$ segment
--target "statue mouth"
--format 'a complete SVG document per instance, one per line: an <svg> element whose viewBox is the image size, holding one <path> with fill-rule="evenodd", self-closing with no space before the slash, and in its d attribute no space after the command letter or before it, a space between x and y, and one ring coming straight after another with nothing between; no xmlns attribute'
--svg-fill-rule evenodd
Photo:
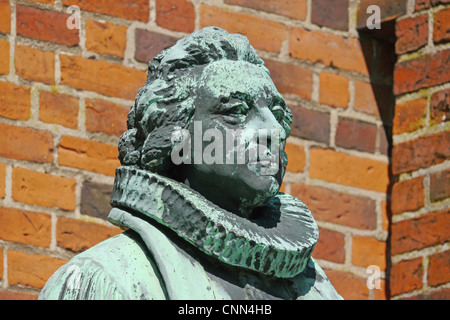
<svg viewBox="0 0 450 320"><path fill-rule="evenodd" d="M273 163L272 161L265 160L267 161L256 161L247 163L247 168L251 171L255 173L259 176L270 176L275 175L278 171L278 167L277 163Z"/></svg>
<svg viewBox="0 0 450 320"><path fill-rule="evenodd" d="M263 167L268 167L270 166L272 162L269 160L260 160L256 161L250 161L249 160L248 165L259 165Z"/></svg>
<svg viewBox="0 0 450 320"><path fill-rule="evenodd" d="M246 164L248 169L254 172L259 175L263 176L268 175L266 176L271 176L277 174L279 169L279 158L276 154L272 154L269 150L263 154L259 154L255 157L251 157L247 158L248 160Z"/></svg>

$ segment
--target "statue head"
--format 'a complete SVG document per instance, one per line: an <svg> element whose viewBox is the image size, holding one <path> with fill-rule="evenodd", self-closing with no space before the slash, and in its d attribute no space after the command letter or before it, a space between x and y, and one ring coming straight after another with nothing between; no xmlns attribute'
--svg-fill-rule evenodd
<svg viewBox="0 0 450 320"><path fill-rule="evenodd" d="M278 193L287 166L287 157L284 151L285 142L289 134L292 117L289 109L270 78L269 71L244 36L230 33L212 26L198 31L180 40L173 46L164 50L149 63L147 81L139 91L127 119L128 130L122 135L119 144L119 158L123 166L133 166L177 180L189 186L217 205L239 215L249 217L256 208ZM173 150L182 150L186 153L183 163L173 163ZM201 156L206 153L209 157L205 160ZM263 162L263 153L268 157ZM241 155L244 162L237 160Z"/></svg>

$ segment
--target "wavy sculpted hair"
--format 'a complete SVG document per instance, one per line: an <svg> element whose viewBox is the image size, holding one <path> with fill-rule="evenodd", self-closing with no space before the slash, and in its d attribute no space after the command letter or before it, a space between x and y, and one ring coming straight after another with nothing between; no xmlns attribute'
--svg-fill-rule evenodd
<svg viewBox="0 0 450 320"><path fill-rule="evenodd" d="M160 53L149 63L147 80L136 96L135 103L131 108L127 118L127 130L121 137L119 143L119 159L122 165L129 166L134 166L167 176L172 164L170 157L173 146L171 139L173 130L182 129L187 129L191 122L195 111L193 92L197 82L196 79L201 76L202 70L208 63L224 59L245 61L262 68L269 73L262 60L258 56L246 37L239 34L231 34L224 30L216 27L208 27L197 31L178 41L175 45L164 50ZM288 163L285 153L283 159L283 168Z"/></svg>

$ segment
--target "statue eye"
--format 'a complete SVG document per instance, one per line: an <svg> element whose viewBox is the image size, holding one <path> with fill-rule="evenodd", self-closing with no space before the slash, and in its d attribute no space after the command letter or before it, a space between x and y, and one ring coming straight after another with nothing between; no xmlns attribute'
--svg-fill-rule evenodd
<svg viewBox="0 0 450 320"><path fill-rule="evenodd" d="M281 122L285 116L285 112L283 108L281 106L277 105L273 106L271 111L278 122Z"/></svg>
<svg viewBox="0 0 450 320"><path fill-rule="evenodd" d="M240 101L238 102L230 105L226 107L225 114L225 115L239 120L240 121L244 121L248 113L249 109L248 105L244 102Z"/></svg>
<svg viewBox="0 0 450 320"><path fill-rule="evenodd" d="M246 115L248 112L248 106L244 103L239 103L234 105L229 109L230 113L238 115Z"/></svg>

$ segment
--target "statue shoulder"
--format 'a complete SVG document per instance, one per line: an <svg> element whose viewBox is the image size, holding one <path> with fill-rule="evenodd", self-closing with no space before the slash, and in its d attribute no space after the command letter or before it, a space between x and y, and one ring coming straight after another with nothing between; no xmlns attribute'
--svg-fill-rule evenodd
<svg viewBox="0 0 450 320"><path fill-rule="evenodd" d="M154 262L146 247L138 235L131 231L127 231L104 241L76 256L52 275L39 295L39 299L58 300L68 300L81 299L85 300L118 299L165 299L166 295L161 285L161 278Z"/></svg>

